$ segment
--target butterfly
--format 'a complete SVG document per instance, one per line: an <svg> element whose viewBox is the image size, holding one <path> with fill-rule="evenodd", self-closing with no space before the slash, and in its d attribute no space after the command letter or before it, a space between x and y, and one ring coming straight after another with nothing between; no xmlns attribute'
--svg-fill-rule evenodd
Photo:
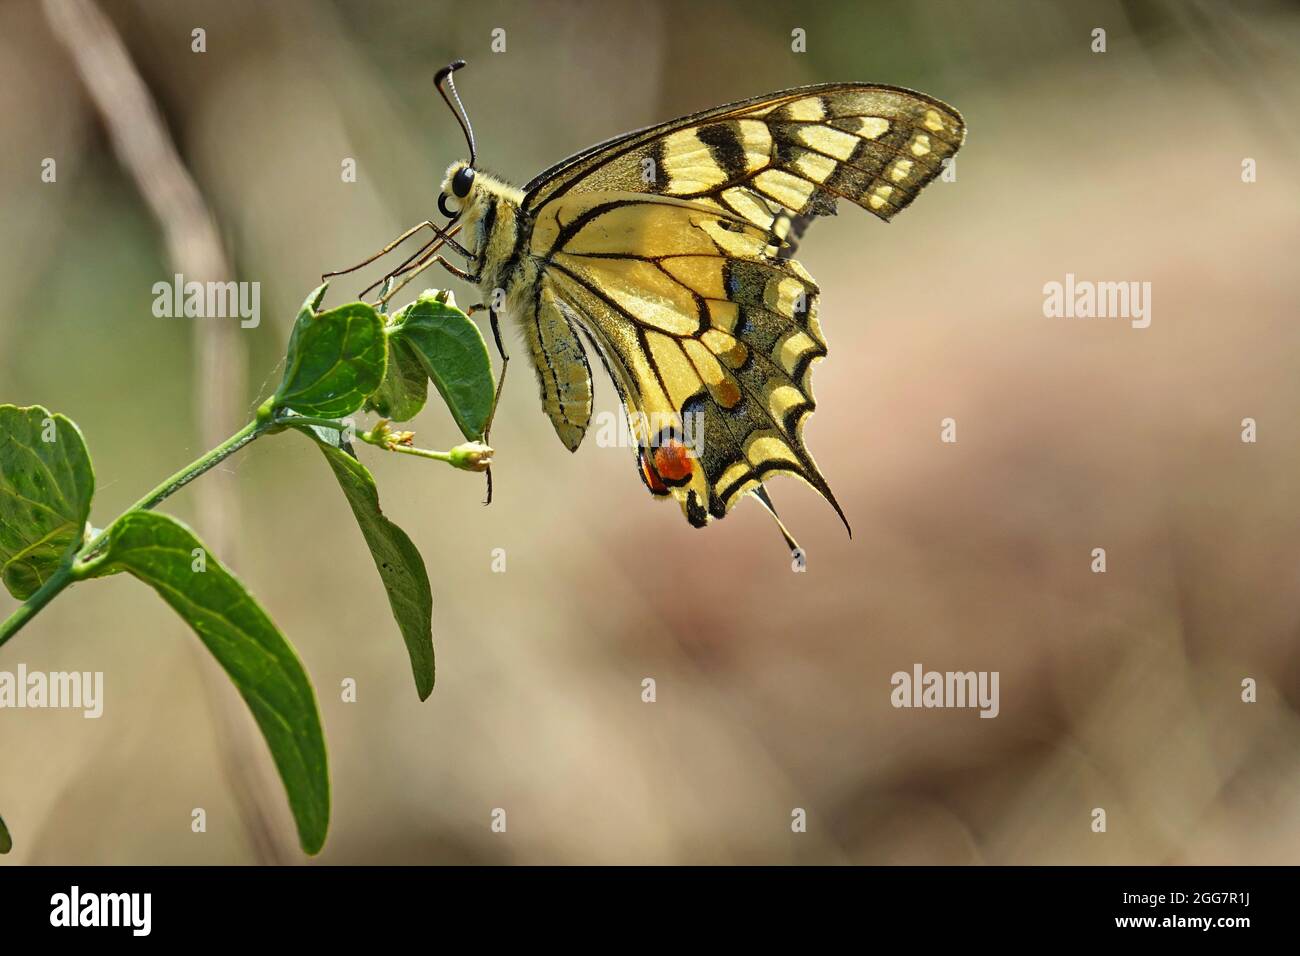
<svg viewBox="0 0 1300 956"><path fill-rule="evenodd" d="M519 326L537 375L542 405L562 443L573 452L582 443L592 418L593 378L587 349L600 359L617 389L631 430L638 474L653 496L676 499L693 527L724 517L748 494L776 515L764 483L777 474L795 475L822 495L849 528L845 515L804 443L803 429L814 408L811 367L828 353L818 314L818 285L792 255L812 218L833 213L842 198L887 221L909 205L961 146L966 131L959 112L935 98L905 89L859 83L829 83L783 90L707 110L609 139L559 162L519 189L479 169L473 131L451 77L465 62L456 61L435 76L435 84L462 127L471 156L448 167L437 203L448 225L426 224L469 261L464 271L432 252L422 257L477 285L485 297L503 367L508 360L496 321L502 313Z"/></svg>

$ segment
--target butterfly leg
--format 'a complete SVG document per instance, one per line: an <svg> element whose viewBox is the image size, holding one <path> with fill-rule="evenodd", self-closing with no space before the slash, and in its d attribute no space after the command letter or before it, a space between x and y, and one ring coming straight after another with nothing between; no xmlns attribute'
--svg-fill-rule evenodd
<svg viewBox="0 0 1300 956"><path fill-rule="evenodd" d="M490 410L485 429L485 441L489 434L501 393L503 389L507 368L510 357L503 344L500 331L497 311L481 303L469 307L465 313L470 316L486 308L489 313L491 328L495 346L501 359L501 369L499 373L492 406Z"/></svg>
<svg viewBox="0 0 1300 956"><path fill-rule="evenodd" d="M509 360L509 355L503 345L499 327L497 310L489 308L490 323L496 348L501 359L501 370L499 374L493 402L485 430L485 440L489 433L503 388Z"/></svg>
<svg viewBox="0 0 1300 956"><path fill-rule="evenodd" d="M457 267L452 264L441 255L436 255L433 260L444 267L448 272L469 283L477 285L480 281L480 277Z"/></svg>
<svg viewBox="0 0 1300 956"><path fill-rule="evenodd" d="M325 273L321 276L322 281L335 276L349 274L367 266L390 252L417 232L427 227L437 230L431 221L426 220L410 228L374 254L361 262L349 268Z"/></svg>
<svg viewBox="0 0 1300 956"><path fill-rule="evenodd" d="M481 303L468 308L467 314L472 315L477 311L487 308L489 314L491 328L495 345L501 360L501 368L497 381L492 404L484 431L484 443L489 444L490 432L504 384L510 354L504 348L500 332L497 311ZM485 504L490 504L492 497L492 480L490 466L486 471L487 479L487 492Z"/></svg>
<svg viewBox="0 0 1300 956"><path fill-rule="evenodd" d="M448 262L443 256L435 254L436 246L425 257L399 270L399 275L402 271L408 273L402 281L383 296L380 301L384 302L416 277L434 264L440 264L450 273L472 284L479 284L479 277L457 267ZM434 240L440 245L440 240Z"/></svg>
<svg viewBox="0 0 1300 956"><path fill-rule="evenodd" d="M372 290L406 273L411 273L407 281L420 271L437 261L445 262L442 257L433 255L442 245L447 244L468 258L472 258L471 254L453 238L461 229L460 223L446 228L440 228L428 219L407 230L374 254L357 264L346 269L323 273L322 282L334 276L347 274L358 270L388 254L413 235L423 229L430 229L435 237L406 258L401 264L359 293L362 298ZM382 304L387 299L380 299Z"/></svg>
<svg viewBox="0 0 1300 956"><path fill-rule="evenodd" d="M428 257L437 248L441 245L441 239L433 239L418 249L387 274L360 292L359 298L364 298L369 292L383 285L385 291L380 299L380 304L385 304L389 295L393 292L392 282L399 277L413 270L420 269L427 266L430 261Z"/></svg>
<svg viewBox="0 0 1300 956"><path fill-rule="evenodd" d="M434 260L433 253L444 244L448 244L468 258L472 258L469 252L452 238L462 229L458 223L449 229L440 228L428 219L409 229L371 256L350 268L322 274L322 281L334 276L347 274L358 270L387 254L417 232L425 228L433 230L435 237L406 258L399 266L361 292L361 298L375 288L413 269L427 268Z"/></svg>

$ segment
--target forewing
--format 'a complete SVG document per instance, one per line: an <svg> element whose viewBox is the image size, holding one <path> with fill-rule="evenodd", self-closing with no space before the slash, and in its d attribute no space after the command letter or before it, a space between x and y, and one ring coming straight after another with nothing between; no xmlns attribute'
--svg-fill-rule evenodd
<svg viewBox="0 0 1300 956"><path fill-rule="evenodd" d="M893 87L862 84L826 84L795 89L728 105L626 135L593 147L546 171L525 188L524 211L538 214L548 202L573 193L622 192L661 195L713 206L743 218L781 239L793 219L833 212L836 199L845 197L886 221L909 204L924 186L943 171L943 161L959 149L966 130L957 110L925 94Z"/></svg>

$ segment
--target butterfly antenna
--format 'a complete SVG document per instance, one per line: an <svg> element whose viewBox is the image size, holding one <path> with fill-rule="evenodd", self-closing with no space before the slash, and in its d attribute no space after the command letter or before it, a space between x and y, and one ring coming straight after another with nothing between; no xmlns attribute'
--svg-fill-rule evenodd
<svg viewBox="0 0 1300 956"><path fill-rule="evenodd" d="M456 60L436 73L434 79L435 86L455 116L463 131L470 151L469 165L474 167L476 159L476 145L473 131L464 107L455 88L452 73L466 66L465 60Z"/></svg>

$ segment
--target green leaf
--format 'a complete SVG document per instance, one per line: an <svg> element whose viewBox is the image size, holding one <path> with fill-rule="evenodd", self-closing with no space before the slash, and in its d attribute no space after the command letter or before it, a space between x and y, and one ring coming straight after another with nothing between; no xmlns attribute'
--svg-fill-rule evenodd
<svg viewBox="0 0 1300 956"><path fill-rule="evenodd" d="M392 421L405 422L415 417L426 404L429 375L412 346L400 336L386 332L388 359L385 376L378 390L367 400L366 409L371 410Z"/></svg>
<svg viewBox="0 0 1300 956"><path fill-rule="evenodd" d="M327 291L329 283L324 282L309 294L300 309L293 326L286 351L286 355L291 356L300 350L300 342L304 332L313 322Z"/></svg>
<svg viewBox="0 0 1300 956"><path fill-rule="evenodd" d="M94 474L81 432L70 419L39 406L20 408L13 405L0 405L0 575L10 593L21 601L30 597L82 541L94 490Z"/></svg>
<svg viewBox="0 0 1300 956"><path fill-rule="evenodd" d="M10 852L13 846L12 839L2 817L0 820L0 854L6 854Z"/></svg>
<svg viewBox="0 0 1300 956"><path fill-rule="evenodd" d="M393 615L405 642L420 700L426 700L434 687L435 669L431 627L432 611L432 593L425 566L419 551L402 529L382 514L375 482L368 470L351 454L334 444L334 440L317 440L344 493L366 541L388 596ZM312 429L318 439L326 430Z"/></svg>
<svg viewBox="0 0 1300 956"><path fill-rule="evenodd" d="M383 321L371 306L360 302L347 304L323 313L313 311L324 295L324 285L310 295L298 316L291 334L284 377L273 399L276 410L287 408L304 415L334 418L340 418L361 409L366 397L378 387L384 376L386 355Z"/></svg>
<svg viewBox="0 0 1300 956"><path fill-rule="evenodd" d="M330 800L326 752L315 695L309 679L294 650L245 587L207 551L190 529L172 517L154 512L130 512L111 526L106 547L78 571L78 577L97 577L124 570L150 586L190 625L230 678L249 707L266 740L285 787L303 850L312 855L322 848L328 827ZM200 556L205 564L197 571Z"/></svg>
<svg viewBox="0 0 1300 956"><path fill-rule="evenodd" d="M490 362L484 340L476 325L449 300L449 296L428 290L395 316L389 335L409 344L440 393L465 437L472 440L481 439L491 412L495 391Z"/></svg>

